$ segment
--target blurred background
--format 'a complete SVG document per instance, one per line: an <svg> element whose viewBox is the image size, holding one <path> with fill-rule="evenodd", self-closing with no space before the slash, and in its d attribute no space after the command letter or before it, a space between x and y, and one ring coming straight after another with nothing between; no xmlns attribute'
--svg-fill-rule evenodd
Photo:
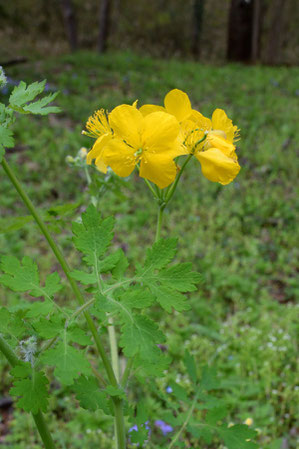
<svg viewBox="0 0 299 449"><path fill-rule="evenodd" d="M211 183L203 177L198 162L190 164L165 215L162 237L179 236L178 261L190 261L204 277L199 290L190 296L191 311L183 315L163 313L158 309L151 312L168 336L166 350L173 361L164 378L156 381L156 387L164 393L171 379L186 387L188 380L181 360L186 347L195 357L199 369L208 362L214 365L227 389L218 393L227 401L231 423L249 422L258 432L259 447L265 449L295 449L298 445L297 415L299 396L296 356L298 349L298 223L298 176L299 46L298 37L299 9L297 0L84 0L15 0L0 2L0 62L6 73L8 83L0 92L0 102L6 103L13 88L23 79L26 83L47 79L46 92L60 92L55 103L61 107L62 113L47 117L19 116L14 126L16 147L7 151L7 158L64 250L72 267L79 267L80 260L71 243L70 221L77 219L90 201L90 194L97 195L102 215L116 214L115 248L122 247L131 262L131 272L136 262L144 261L144 249L153 243L156 219L156 206L142 180L134 173L129 180L112 175L102 176L90 166L89 173L92 182L89 186L79 153L81 147L91 148L92 141L80 134L88 118L98 108L111 109L119 104L133 102L163 104L163 98L170 89L178 88L188 93L193 107L209 117L215 108L222 108L241 130L241 139L237 144L237 152L242 169L235 181L227 186ZM38 262L42 277L59 267L0 166L0 254L28 255ZM53 383L51 409L60 420L48 419L60 448L111 449L111 421L101 412L89 414ZM9 395L10 378L5 360L0 357L0 444L2 449L41 449L30 416L15 409ZM166 405L145 389L133 388L134 401L146 396L153 415ZM25 298L1 287L0 304L21 308ZM157 429L152 433L154 449L167 447L167 438ZM73 299L66 285L58 301L72 305ZM194 448L199 444L186 433L183 447ZM208 445L200 440L200 448L221 448L218 440Z"/></svg>
<svg viewBox="0 0 299 449"><path fill-rule="evenodd" d="M102 52L107 49L131 49L155 56L193 58L211 62L237 61L252 62L258 61L269 64L297 64L299 57L298 26L299 20L298 0L153 0L149 2L145 0L133 1L129 0L75 0L15 0L11 2L0 2L0 16L1 62L9 60L11 56L27 57L37 54L60 54L71 49L90 49Z"/></svg>

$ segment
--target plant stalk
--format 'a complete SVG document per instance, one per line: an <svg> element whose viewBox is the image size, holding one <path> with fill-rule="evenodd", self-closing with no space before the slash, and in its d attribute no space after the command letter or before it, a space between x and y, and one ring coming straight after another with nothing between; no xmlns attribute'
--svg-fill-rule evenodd
<svg viewBox="0 0 299 449"><path fill-rule="evenodd" d="M38 431L42 440L44 444L45 449L56 449L54 442L50 433L43 415L41 411L36 414L32 414L34 420ZM12 367L16 366L20 361L8 343L7 343L0 334L0 350L6 358Z"/></svg>
<svg viewBox="0 0 299 449"><path fill-rule="evenodd" d="M41 218L30 199L5 159L3 157L2 165L5 172L14 186L22 200L32 215L51 248L56 258L60 264L68 280L79 305L84 307L85 301L82 294L75 281L71 276L68 264L61 251L50 234L46 225ZM87 322L89 328L92 334L97 348L102 360L110 382L113 386L117 386L117 382L112 367L106 354L95 325L89 312L85 310L83 313Z"/></svg>

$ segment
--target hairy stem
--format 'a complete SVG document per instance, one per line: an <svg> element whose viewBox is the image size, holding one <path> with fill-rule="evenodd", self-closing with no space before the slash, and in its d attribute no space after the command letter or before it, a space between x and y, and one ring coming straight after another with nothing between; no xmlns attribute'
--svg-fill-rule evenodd
<svg viewBox="0 0 299 449"><path fill-rule="evenodd" d="M42 440L44 444L45 449L56 449L54 442L50 433L43 415L41 411L36 414L32 414L34 420L38 431ZM6 358L12 367L16 366L20 361L9 344L5 341L0 334L0 350Z"/></svg>
<svg viewBox="0 0 299 449"><path fill-rule="evenodd" d="M5 159L3 157L2 164L3 168L24 203L32 215L52 250L56 258L60 264L68 280L79 305L84 307L85 301L82 294L75 281L71 276L68 264L61 251L50 234L47 227L39 215L33 204ZM89 328L92 334L97 348L100 355L109 379L110 383L115 386L118 385L112 368L99 336L95 325L89 312L86 310L83 312Z"/></svg>

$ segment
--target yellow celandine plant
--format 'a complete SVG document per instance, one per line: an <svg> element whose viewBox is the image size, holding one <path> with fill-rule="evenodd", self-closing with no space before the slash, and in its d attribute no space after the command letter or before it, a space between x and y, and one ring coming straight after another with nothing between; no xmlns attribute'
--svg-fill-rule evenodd
<svg viewBox="0 0 299 449"><path fill-rule="evenodd" d="M139 175L163 189L174 182L180 168L175 162L178 157L184 155L195 156L201 165L203 175L211 181L223 184L228 184L236 177L240 170L235 145L239 135L239 131L222 109L215 109L211 119L205 117L199 112L192 108L188 95L181 90L173 89L165 96L164 107L148 104L137 110L137 101L132 105L122 105L117 107L110 113L100 110L90 117L86 125L88 135L97 139L86 159L89 165L93 160L100 171L106 172L108 166L118 175L124 177L129 176L137 165Z"/></svg>
<svg viewBox="0 0 299 449"><path fill-rule="evenodd" d="M235 149L239 131L222 109L216 109L210 119L193 109L187 94L177 89L170 91L164 99L164 106L145 105L138 109L137 101L131 105L121 105L109 112L100 109L87 121L85 134L97 140L89 151L82 147L76 158L70 156L66 159L75 166L84 168L88 185L92 182L88 169L93 161L100 172L107 173L108 167L120 177L128 177L136 168L158 202L158 216L155 243L147 250L144 263L136 266L132 278L126 272L128 261L123 251L111 249L114 217L102 218L98 210L97 198L93 197L83 216L72 225L74 247L82 254L81 269L72 270L39 214L6 160L6 149L15 146L11 127L15 113L46 115L60 110L48 104L55 98L55 94L36 101L35 97L44 91L45 82L28 85L22 82L11 93L8 106L0 105L0 164L44 236L63 271L78 305L75 311L57 302L57 295L62 287L59 274L54 272L41 285L37 264L27 256L20 261L15 256L4 256L1 261L0 283L19 293L26 292L33 297L43 297L43 301L28 302L21 320L18 309L8 307L0 309L2 320L0 331L0 350L11 366L12 383L11 394L16 397L16 406L32 414L45 449L59 449L49 430L43 413L48 410L49 384L46 367L54 367L54 377L75 396L81 407L94 413L98 408L114 419L114 442L116 449L126 449L135 443L156 449L155 432L150 436L148 420L153 419L165 436L176 428L175 434L162 440L163 448L172 449L183 446L181 439L187 429L196 445L201 437L209 444L214 434L223 440L228 449L242 448L251 449L257 447L249 441L256 433L245 425L219 426L218 422L226 416L226 409L209 393L219 386L215 373L208 365L198 372L194 358L186 350L183 362L190 381L187 391L175 383L167 389L174 396L169 400L161 393L161 411L155 406L155 416L150 416L145 399L135 405L127 391L129 381L138 373L137 379L154 386L153 378L163 374L170 361L159 349L166 337L147 311L155 302L167 312L188 310L190 306L184 293L194 291L201 278L200 274L193 271L190 263L171 263L176 255L177 241L171 238L160 239L163 211L173 196L184 169L193 156L200 162L204 176L215 183L228 184L235 178L240 169ZM157 419L157 412L163 414L165 405L176 414L168 413L169 424ZM106 346L105 328L109 342L109 353ZM119 352L123 358L123 367L119 362ZM180 168L180 157L186 157ZM128 433L128 422L134 425ZM86 327L78 321L81 316ZM197 412L196 421L191 417ZM90 356L96 364L90 364ZM201 423L196 425L199 415Z"/></svg>

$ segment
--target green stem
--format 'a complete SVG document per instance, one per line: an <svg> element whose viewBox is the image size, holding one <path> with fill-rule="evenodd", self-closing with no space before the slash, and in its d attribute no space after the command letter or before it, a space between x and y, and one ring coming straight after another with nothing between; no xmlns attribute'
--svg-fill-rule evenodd
<svg viewBox="0 0 299 449"><path fill-rule="evenodd" d="M175 191L178 183L186 166L190 160L192 158L193 154L190 154L186 159L179 172L170 190L169 190L165 200L166 204L168 203L174 194Z"/></svg>
<svg viewBox="0 0 299 449"><path fill-rule="evenodd" d="M54 442L46 424L44 417L41 411L36 414L32 414L34 420L38 431L46 449L56 449ZM16 366L20 361L12 349L0 334L0 350L6 358L12 367Z"/></svg>
<svg viewBox="0 0 299 449"><path fill-rule="evenodd" d="M156 192L153 188L149 181L145 178L144 179L144 180L150 190L153 194L156 199L159 200L159 197Z"/></svg>
<svg viewBox="0 0 299 449"><path fill-rule="evenodd" d="M4 170L20 196L26 206L32 215L51 248L66 276L68 280L79 305L81 306L85 305L85 301L75 281L71 276L69 267L62 253L50 234L45 224L39 215L33 204L20 183L4 158L3 157L2 164ZM96 346L101 357L110 382L113 386L117 386L117 382L112 368L103 346L92 318L88 311L83 312L89 328L93 336Z"/></svg>
<svg viewBox="0 0 299 449"><path fill-rule="evenodd" d="M37 414L32 414L34 420L37 427L42 440L46 449L55 449L55 445L53 441L42 412L39 411Z"/></svg>
<svg viewBox="0 0 299 449"><path fill-rule="evenodd" d="M121 381L121 386L124 388L126 388L127 383L131 372L131 370L133 366L134 359L133 357L129 359L126 365Z"/></svg>
<svg viewBox="0 0 299 449"><path fill-rule="evenodd" d="M120 379L119 362L118 352L118 348L115 329L113 322L113 318L109 316L108 322L109 320L108 331L109 339L111 354L112 366L117 381L119 384Z"/></svg>
<svg viewBox="0 0 299 449"><path fill-rule="evenodd" d="M157 218L157 222L156 233L155 242L157 242L161 237L161 232L163 217L163 213L166 206L166 204L163 204L159 206Z"/></svg>
<svg viewBox="0 0 299 449"><path fill-rule="evenodd" d="M121 399L115 398L114 401L115 426L116 436L116 440L117 448L120 449L126 449L126 439L124 423L123 406L123 402Z"/></svg>

